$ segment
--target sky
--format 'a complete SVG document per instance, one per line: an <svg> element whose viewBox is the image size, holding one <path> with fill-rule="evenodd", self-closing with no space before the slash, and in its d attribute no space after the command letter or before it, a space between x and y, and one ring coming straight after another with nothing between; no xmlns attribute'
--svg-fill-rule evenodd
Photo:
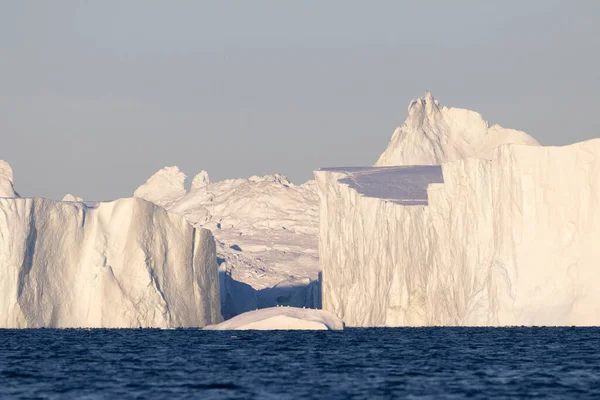
<svg viewBox="0 0 600 400"><path fill-rule="evenodd" d="M60 199L68 192L92 201L128 197L158 169L175 164L191 178L203 168L214 180L281 173L297 184L312 178L312 171L320 167L372 165L385 148L395 127L405 121L408 103L428 90L444 105L476 110L492 123L525 131L545 145L562 145L600 136L599 100L600 84L600 1L506 1L354 1L350 0L156 1L149 0L59 1L0 0L0 157L13 165L16 190L23 196L39 196Z"/></svg>

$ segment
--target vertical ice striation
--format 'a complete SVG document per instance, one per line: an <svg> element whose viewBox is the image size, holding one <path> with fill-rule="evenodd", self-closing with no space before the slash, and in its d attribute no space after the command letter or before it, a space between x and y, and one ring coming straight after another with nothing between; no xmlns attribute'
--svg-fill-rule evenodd
<svg viewBox="0 0 600 400"><path fill-rule="evenodd" d="M443 164L440 168L443 178L434 182L422 166L387 168L321 170L315 173L320 196L320 260L323 271L323 308L337 314L350 326L450 325L487 326L524 325L600 325L600 246L600 139L561 147L524 146L511 144L498 147L493 153L492 160L469 158ZM407 202L405 189L414 183L416 174L422 184L429 180L425 204ZM375 189L386 182L389 190L381 192Z"/></svg>
<svg viewBox="0 0 600 400"><path fill-rule="evenodd" d="M322 298L323 308L333 312L345 321L348 326L426 325L426 283L431 255L430 247L427 239L430 226L429 209L425 206L427 185L432 182L441 182L441 171L439 167L421 166L417 167L367 168L348 170L323 170L315 172L320 198L320 226L319 251L322 274ZM382 191L370 189L378 187L378 183L387 185L385 198L380 198Z"/></svg>
<svg viewBox="0 0 600 400"><path fill-rule="evenodd" d="M600 242L600 138L561 147L504 146L497 150L492 169L492 179L495 252L491 267L491 304L492 314L498 323L514 325L600 325Z"/></svg>
<svg viewBox="0 0 600 400"><path fill-rule="evenodd" d="M141 199L122 199L106 203L98 203L92 206L76 202L59 202L38 198L0 198L0 328L44 327L129 327L199 327L220 321L219 285L214 240L210 231L193 227L183 218Z"/></svg>

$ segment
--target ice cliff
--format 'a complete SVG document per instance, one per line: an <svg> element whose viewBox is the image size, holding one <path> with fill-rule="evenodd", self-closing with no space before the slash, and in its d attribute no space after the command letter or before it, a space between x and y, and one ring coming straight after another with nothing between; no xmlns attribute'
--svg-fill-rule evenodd
<svg viewBox="0 0 600 400"><path fill-rule="evenodd" d="M183 218L143 200L131 198L104 203L61 202L40 198L0 198L0 328L71 327L116 327L123 328L146 327L200 327L221 321L217 264L213 237L209 230L193 227Z"/></svg>
<svg viewBox="0 0 600 400"><path fill-rule="evenodd" d="M600 227L600 140L596 139L563 147L547 147L510 144L500 146L484 158L469 158L446 163L439 166L410 166L320 170L315 173L320 196L320 260L323 270L323 308L337 314L348 326L457 325L479 326L530 325L600 325L600 264Z"/></svg>
<svg viewBox="0 0 600 400"><path fill-rule="evenodd" d="M408 117L404 123L396 128L387 147L374 166L412 165L436 165L469 157L491 159L493 150L500 145L510 143L532 145L538 145L537 141L522 131L504 128L498 125L491 126L479 113L470 110L443 106L428 92L424 96L412 101L408 108Z"/></svg>

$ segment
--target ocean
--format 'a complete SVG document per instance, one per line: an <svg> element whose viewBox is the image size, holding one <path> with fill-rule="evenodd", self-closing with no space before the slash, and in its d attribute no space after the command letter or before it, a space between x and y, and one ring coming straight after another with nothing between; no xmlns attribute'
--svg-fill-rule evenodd
<svg viewBox="0 0 600 400"><path fill-rule="evenodd" d="M305 398L340 399L430 398L600 398L600 328L378 328L374 329L347 329L343 331L205 331L194 329L161 330L147 329L117 330L102 329L86 330L0 330L0 398L120 398L282 399Z"/></svg>

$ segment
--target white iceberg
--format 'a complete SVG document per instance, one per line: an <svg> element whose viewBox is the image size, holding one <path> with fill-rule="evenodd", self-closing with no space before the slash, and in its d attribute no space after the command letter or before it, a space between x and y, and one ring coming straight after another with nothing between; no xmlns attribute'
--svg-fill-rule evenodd
<svg viewBox="0 0 600 400"><path fill-rule="evenodd" d="M209 230L193 227L182 217L143 200L131 198L102 203L60 202L39 198L0 198L0 317L0 328L78 327L117 328L156 327L163 328L186 327L200 327L220 321L219 283L214 239Z"/></svg>
<svg viewBox="0 0 600 400"><path fill-rule="evenodd" d="M424 121L445 122L430 130L415 130L410 134L428 137L407 139L404 144L425 142L444 143L443 138L454 138L450 146L432 147L441 151L428 152L426 157L406 158L409 154L422 155L413 147L392 149L388 154L399 154L397 162L444 163L440 166L399 166L325 169L315 172L320 198L320 262L323 269L322 289L323 308L340 316L348 326L425 326L600 325L600 270L598 261L600 257L600 140L596 139L563 147L542 147L522 136L520 144L510 143L515 136L510 131L506 137L494 137L493 144L504 143L491 153L475 151L481 141L458 140L442 128L450 125L446 117L434 117L443 111L426 98ZM460 113L467 116L462 123L476 122L475 126L486 127L474 113ZM452 131L461 133L458 138L470 138L469 126ZM466 155L472 158L451 160ZM387 163L394 158L381 157Z"/></svg>

